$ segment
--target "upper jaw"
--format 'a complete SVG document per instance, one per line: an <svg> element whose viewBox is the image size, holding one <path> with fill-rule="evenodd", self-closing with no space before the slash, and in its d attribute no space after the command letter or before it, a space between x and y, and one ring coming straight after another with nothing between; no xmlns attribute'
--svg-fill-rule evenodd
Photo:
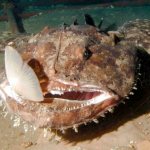
<svg viewBox="0 0 150 150"><path fill-rule="evenodd" d="M119 98L120 97L108 89L104 88L101 87L96 85L85 83L69 82L64 80L58 79L56 83L54 82L52 83L50 87L49 85L48 94L44 97L49 98L55 100L59 100L64 101L71 102L75 101L81 103L95 104L103 102L109 99L114 99L118 100Z"/></svg>
<svg viewBox="0 0 150 150"><path fill-rule="evenodd" d="M53 81L49 83L48 88L48 90L51 94L51 90L52 92L55 91L65 92L68 91L66 92L73 91L80 91L84 92L85 91L90 92L94 92L98 91L96 92L105 91L110 91L109 89L101 85L98 85L97 83L97 85L93 83L89 83L84 81L85 82L79 81L70 81L62 79L59 78L59 79L56 78L51 80Z"/></svg>

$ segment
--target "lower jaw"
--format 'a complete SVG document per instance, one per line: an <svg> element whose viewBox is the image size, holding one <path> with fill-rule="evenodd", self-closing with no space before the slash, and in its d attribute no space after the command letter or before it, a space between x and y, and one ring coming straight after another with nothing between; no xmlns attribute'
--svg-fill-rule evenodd
<svg viewBox="0 0 150 150"><path fill-rule="evenodd" d="M100 103L93 104L87 105L78 105L76 101L70 101L72 102L66 101L62 101L58 99L54 100L55 99L48 99L48 102L46 101L39 103L28 101L24 101L23 103L19 103L14 100L10 98L6 100L6 105L11 112L19 116L36 127L52 128L55 129L60 130L64 130L69 128L73 128L76 129L79 125L88 123L89 122L94 121L101 116L104 117L105 113L115 106L119 103L119 99L117 96L113 96Z"/></svg>

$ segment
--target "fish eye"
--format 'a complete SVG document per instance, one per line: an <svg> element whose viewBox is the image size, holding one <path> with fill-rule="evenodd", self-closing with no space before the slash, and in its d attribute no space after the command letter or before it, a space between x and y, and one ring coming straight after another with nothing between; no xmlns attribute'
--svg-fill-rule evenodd
<svg viewBox="0 0 150 150"><path fill-rule="evenodd" d="M83 57L86 61L87 60L92 56L92 53L87 47L84 52Z"/></svg>

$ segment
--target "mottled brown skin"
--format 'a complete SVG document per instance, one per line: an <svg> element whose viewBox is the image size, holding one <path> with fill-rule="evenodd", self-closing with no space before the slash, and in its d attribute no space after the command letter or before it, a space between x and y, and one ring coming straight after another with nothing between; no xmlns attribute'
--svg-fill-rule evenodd
<svg viewBox="0 0 150 150"><path fill-rule="evenodd" d="M121 33L124 37L124 41L125 45L127 43L131 43L137 47L145 49L150 55L150 20L146 19L144 20L140 20L138 19L134 21L130 21L129 23L124 24L124 26L123 26L119 29L120 35Z"/></svg>
<svg viewBox="0 0 150 150"><path fill-rule="evenodd" d="M96 28L91 26L72 26L64 29L52 29L46 28L38 34L31 38L26 46L26 50L22 54L22 56L34 70L39 80L45 98L43 102L39 103L24 100L23 103L19 103L14 100L8 99L6 102L9 109L20 116L25 120L39 127L49 127L62 130L72 127L75 128L81 124L93 121L115 106L117 105L129 95L136 81L136 77L138 62L135 40L128 42L127 38L131 27L124 26L119 32L120 35L124 35L122 41L116 44L112 37L98 32ZM93 87L85 87L86 84L95 86L94 91L99 90L107 91L112 97L103 102L94 104L87 104L86 101L78 100L66 100L64 97L54 96L49 92L57 87L65 89L68 93L68 97L70 98L69 92L74 91L80 91L89 92ZM86 57L85 53L90 51L90 56ZM142 26L138 26L137 30L140 30ZM16 50L22 49L16 46ZM148 26L150 26L150 22L147 22ZM145 32L143 26L142 28L143 32ZM150 46L150 40L147 45ZM145 39L149 38L148 34ZM75 92L71 93L75 95Z"/></svg>
<svg viewBox="0 0 150 150"><path fill-rule="evenodd" d="M39 62L49 80L47 91L55 88L55 84L59 79L63 80L67 82L74 82L80 84L86 84L86 83L101 87L102 88L113 91L122 97L124 97L130 90L134 76L134 71L135 65L134 61L135 51L130 50L132 48L127 46L124 48L119 45L112 47L104 43L101 43L100 38L104 38L97 32L98 39L96 43L93 43L93 37L86 35L88 33L79 33L75 31L70 29L71 30L58 30L40 37L38 37L36 42L31 44L31 48L24 53L29 55L28 61L34 59ZM84 58L84 54L87 49L92 52L92 56L87 60ZM127 86L124 86L123 80L127 81ZM57 51L57 45L60 48ZM127 65L130 64L130 66Z"/></svg>

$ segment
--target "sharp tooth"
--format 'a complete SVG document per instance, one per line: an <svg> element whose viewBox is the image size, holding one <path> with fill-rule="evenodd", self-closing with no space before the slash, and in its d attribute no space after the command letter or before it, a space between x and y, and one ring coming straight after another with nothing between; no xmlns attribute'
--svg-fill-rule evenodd
<svg viewBox="0 0 150 150"><path fill-rule="evenodd" d="M94 122L98 124L100 122L96 119L93 119Z"/></svg>
<svg viewBox="0 0 150 150"><path fill-rule="evenodd" d="M78 129L76 125L74 125L73 128L76 133L78 133Z"/></svg>
<svg viewBox="0 0 150 150"><path fill-rule="evenodd" d="M62 91L52 90L49 92L53 95L61 95L65 93Z"/></svg>
<svg viewBox="0 0 150 150"><path fill-rule="evenodd" d="M137 87L133 87L134 90L137 90Z"/></svg>
<svg viewBox="0 0 150 150"><path fill-rule="evenodd" d="M131 99L127 96L124 98L129 99Z"/></svg>
<svg viewBox="0 0 150 150"><path fill-rule="evenodd" d="M62 127L60 130L62 133L63 134L67 133L66 132Z"/></svg>
<svg viewBox="0 0 150 150"><path fill-rule="evenodd" d="M74 110L78 107L74 106L73 109Z"/></svg>
<svg viewBox="0 0 150 150"><path fill-rule="evenodd" d="M101 117L105 117L105 114L100 114Z"/></svg>
<svg viewBox="0 0 150 150"><path fill-rule="evenodd" d="M134 95L134 93L132 92L128 93L131 95Z"/></svg>
<svg viewBox="0 0 150 150"><path fill-rule="evenodd" d="M111 114L112 113L114 112L114 108L108 108L108 110Z"/></svg>
<svg viewBox="0 0 150 150"><path fill-rule="evenodd" d="M87 122L84 122L84 125L87 125Z"/></svg>
<svg viewBox="0 0 150 150"><path fill-rule="evenodd" d="M82 107L86 106L86 104L84 103L82 103L81 106Z"/></svg>

